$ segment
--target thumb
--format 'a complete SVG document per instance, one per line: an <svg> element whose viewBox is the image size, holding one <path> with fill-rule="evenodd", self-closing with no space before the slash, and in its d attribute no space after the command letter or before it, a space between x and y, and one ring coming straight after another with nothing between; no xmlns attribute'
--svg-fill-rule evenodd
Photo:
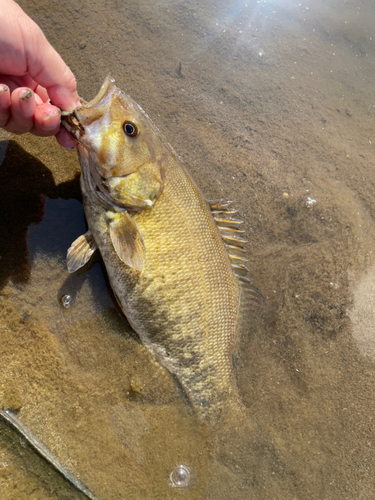
<svg viewBox="0 0 375 500"><path fill-rule="evenodd" d="M37 24L33 21L21 10L18 16L18 24L23 35L24 47L28 72L32 79L47 90L52 103L64 110L70 110L74 109L78 100L78 96L76 88L76 80L72 72L57 52L50 44L42 31Z"/></svg>

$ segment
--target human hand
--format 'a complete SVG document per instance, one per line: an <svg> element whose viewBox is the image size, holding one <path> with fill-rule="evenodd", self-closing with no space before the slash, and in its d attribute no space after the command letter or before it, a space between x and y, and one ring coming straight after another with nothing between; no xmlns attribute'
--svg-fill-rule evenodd
<svg viewBox="0 0 375 500"><path fill-rule="evenodd" d="M28 132L40 136L48 136L55 135L59 143L65 147L70 148L75 146L76 142L65 129L60 128L60 109L68 111L74 109L79 102L74 75L59 55L48 42L40 28L24 12L13 0L0 0L0 126L11 133L20 134Z"/></svg>

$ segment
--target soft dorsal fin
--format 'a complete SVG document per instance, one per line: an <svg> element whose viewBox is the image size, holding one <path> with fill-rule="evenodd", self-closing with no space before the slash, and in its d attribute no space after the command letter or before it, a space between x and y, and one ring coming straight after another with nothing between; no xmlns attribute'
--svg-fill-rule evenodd
<svg viewBox="0 0 375 500"><path fill-rule="evenodd" d="M265 305L265 300L262 294L261 294L256 286L252 284L249 278L245 276L239 276L238 279L240 286L241 292L244 298L244 302L252 307L257 307Z"/></svg>
<svg viewBox="0 0 375 500"><path fill-rule="evenodd" d="M88 230L85 234L80 236L72 243L67 252L67 266L69 273L73 273L84 266L91 258L94 253L97 249L97 246L91 232Z"/></svg>
<svg viewBox="0 0 375 500"><path fill-rule="evenodd" d="M254 306L263 306L265 302L263 297L255 286L251 282L248 276L249 271L245 264L249 261L245 256L247 251L244 246L248 241L240 236L245 232L238 227L244 222L231 216L238 211L228 207L232 201L216 200L208 201L214 219L225 244L232 266L234 273L238 280L241 293L241 308L247 309Z"/></svg>
<svg viewBox="0 0 375 500"><path fill-rule="evenodd" d="M134 221L126 211L122 211L120 212L111 212L107 213L109 220L109 231L111 240L118 257L128 266L138 271L142 270L146 260L146 252L143 240Z"/></svg>
<svg viewBox="0 0 375 500"><path fill-rule="evenodd" d="M240 296L238 318L238 328L237 326L238 338L249 339L249 334L253 333L260 318L261 319L264 311L265 301L263 297L255 286L251 284L251 282L249 278L242 276L238 278Z"/></svg>

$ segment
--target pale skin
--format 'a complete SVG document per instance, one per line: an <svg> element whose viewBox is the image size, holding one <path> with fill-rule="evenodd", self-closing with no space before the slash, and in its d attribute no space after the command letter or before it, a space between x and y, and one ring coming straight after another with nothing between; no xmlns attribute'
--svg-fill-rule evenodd
<svg viewBox="0 0 375 500"><path fill-rule="evenodd" d="M55 135L59 143L66 148L73 148L77 142L70 136L66 130L61 128L60 110L70 111L79 104L75 77L61 57L49 43L38 25L28 17L18 4L11 0L0 0L0 126L9 132L17 134L30 133L40 136L50 136Z"/></svg>

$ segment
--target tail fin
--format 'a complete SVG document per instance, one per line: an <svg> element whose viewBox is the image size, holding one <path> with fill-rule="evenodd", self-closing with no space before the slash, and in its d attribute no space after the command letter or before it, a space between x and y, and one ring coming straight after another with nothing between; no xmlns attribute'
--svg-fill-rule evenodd
<svg viewBox="0 0 375 500"><path fill-rule="evenodd" d="M230 414L224 415L217 424L214 433L214 460L220 469L226 468L227 485L232 481L232 488L237 488L243 493L247 492L248 496L237 496L241 498L251 498L250 491L271 487L272 490L285 475L285 469L270 436L254 423L253 424L245 408L239 406L231 410ZM229 498L237 498L235 494Z"/></svg>

